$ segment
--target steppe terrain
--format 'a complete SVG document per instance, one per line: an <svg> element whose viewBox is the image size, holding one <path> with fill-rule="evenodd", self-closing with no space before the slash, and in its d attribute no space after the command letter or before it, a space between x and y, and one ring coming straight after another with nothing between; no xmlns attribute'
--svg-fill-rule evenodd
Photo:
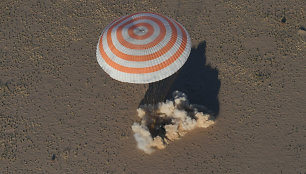
<svg viewBox="0 0 306 174"><path fill-rule="evenodd" d="M180 173L197 174L201 173L296 174L306 173L306 48L306 1L302 0L172 0L118 0L114 1L78 0L1 0L0 6L0 173L102 173L153 174L160 173L175 174ZM202 104L215 113L216 121L214 125L206 129L196 129L181 139L170 144L167 148L148 155L137 149L131 126L138 119L136 111L150 85L138 85L119 82L109 77L96 62L96 48L99 36L104 28L112 21L121 16L142 11L155 12L172 18L183 24L191 36L193 48L189 59L170 88L188 91L191 103Z"/></svg>

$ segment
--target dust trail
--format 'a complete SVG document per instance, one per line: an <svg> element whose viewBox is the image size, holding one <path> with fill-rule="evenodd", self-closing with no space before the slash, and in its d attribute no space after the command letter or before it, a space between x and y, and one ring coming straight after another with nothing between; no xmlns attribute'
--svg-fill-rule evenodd
<svg viewBox="0 0 306 174"><path fill-rule="evenodd" d="M137 110L138 116L141 120L140 123L135 122L132 126L132 129L134 133L134 136L137 142L137 147L145 152L145 153L150 154L157 149L164 149L167 144L184 136L188 132L196 128L206 128L215 123L214 122L212 116L199 111L206 108L204 106L196 105L189 104L186 94L178 91L174 91L173 94L173 100L168 100L165 102L154 105L144 105L140 106Z"/></svg>

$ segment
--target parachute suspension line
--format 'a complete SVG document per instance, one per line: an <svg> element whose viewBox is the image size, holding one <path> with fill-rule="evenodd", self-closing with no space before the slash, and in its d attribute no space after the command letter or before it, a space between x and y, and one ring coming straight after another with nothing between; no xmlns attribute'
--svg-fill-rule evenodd
<svg viewBox="0 0 306 174"><path fill-rule="evenodd" d="M159 102L163 101L164 97L165 79L164 79L153 83L152 82L151 89L152 92L150 97L153 97L151 98L152 104L157 104Z"/></svg>
<svg viewBox="0 0 306 174"><path fill-rule="evenodd" d="M147 91L143 101L144 101L145 104L154 104L154 105L160 102L164 102L164 101L167 97L169 91L175 77L175 74L167 78L156 82L150 83Z"/></svg>
<svg viewBox="0 0 306 174"><path fill-rule="evenodd" d="M153 88L153 104L156 104L158 95L158 90L160 81L158 81L154 83Z"/></svg>
<svg viewBox="0 0 306 174"><path fill-rule="evenodd" d="M154 103L155 90L155 86L157 82L153 82L155 83L152 83L152 88L151 86L152 91L152 95L151 93L152 96L151 95L152 100L153 101L151 101L153 105Z"/></svg>
<svg viewBox="0 0 306 174"><path fill-rule="evenodd" d="M168 84L165 82L167 78L163 80L162 85L162 99L163 103L166 96L166 93L167 95L165 88L166 90L167 86L164 86Z"/></svg>

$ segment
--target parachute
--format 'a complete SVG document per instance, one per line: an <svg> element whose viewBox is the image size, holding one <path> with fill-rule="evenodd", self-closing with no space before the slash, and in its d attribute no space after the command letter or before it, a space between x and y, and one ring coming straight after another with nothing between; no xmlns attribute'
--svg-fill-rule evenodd
<svg viewBox="0 0 306 174"><path fill-rule="evenodd" d="M109 24L104 30L99 38L96 54L98 62L102 69L114 79L123 82L142 84L155 82L167 78L179 70L185 63L191 51L191 40L188 33L184 27L174 20L158 14L147 12L141 12L122 17Z"/></svg>

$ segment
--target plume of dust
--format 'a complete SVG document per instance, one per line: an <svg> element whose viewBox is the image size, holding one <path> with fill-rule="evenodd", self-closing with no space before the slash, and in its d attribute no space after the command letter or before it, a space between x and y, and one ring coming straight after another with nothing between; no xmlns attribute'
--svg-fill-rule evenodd
<svg viewBox="0 0 306 174"><path fill-rule="evenodd" d="M140 106L137 110L138 116L141 120L140 123L135 122L132 126L132 129L134 133L134 136L137 142L137 147L142 150L149 155L157 149L163 149L171 142L180 138L190 131L196 128L206 128L215 123L211 115L200 112L198 110L206 107L199 105L195 105L189 104L186 94L178 91L174 91L173 94L173 100L168 100L165 102L154 105L144 105Z"/></svg>

